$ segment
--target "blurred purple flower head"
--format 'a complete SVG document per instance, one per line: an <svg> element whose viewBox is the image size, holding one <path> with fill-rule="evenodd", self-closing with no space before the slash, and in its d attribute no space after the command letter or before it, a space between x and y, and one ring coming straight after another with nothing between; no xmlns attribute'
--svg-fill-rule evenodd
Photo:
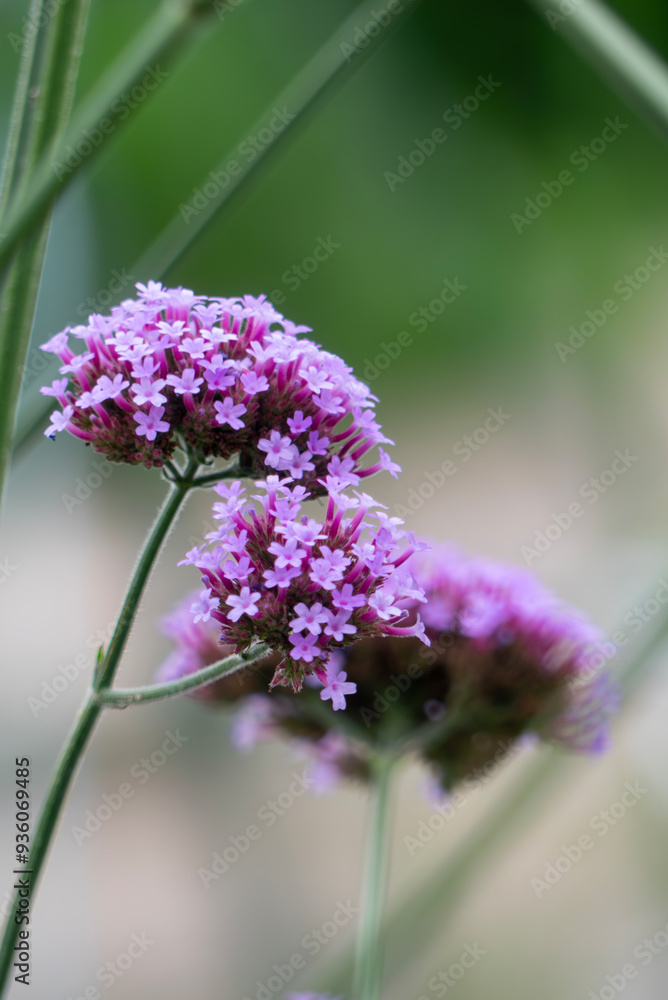
<svg viewBox="0 0 668 1000"><path fill-rule="evenodd" d="M322 478L332 474L352 485L383 468L395 475L399 468L380 447L376 458L369 460L371 450L388 442L374 416L375 398L340 358L299 335L310 330L281 316L264 297L208 298L183 288L169 289L150 281L147 287L138 283L138 296L112 309L110 316L92 315L86 326L69 327L52 337L41 349L59 356L62 377L40 391L56 399L62 408L53 412L47 436L67 430L117 462L162 466L181 442L204 456L226 458L239 453L242 469L252 476L278 470L320 492ZM83 350L76 354L70 345L70 337L83 341Z"/></svg>
<svg viewBox="0 0 668 1000"><path fill-rule="evenodd" d="M369 772L370 749L379 743L399 742L408 750L416 750L429 765L440 788L450 789L465 779L484 778L519 747L541 738L575 752L597 753L608 747L611 719L618 707L618 695L607 668L600 669L603 635L574 610L565 606L526 571L484 559L468 557L450 546L438 546L426 552L419 546L407 565L414 576L414 594L397 601L407 613L406 625L416 624L418 606L432 646L426 647L414 636L354 636L352 643L331 653L325 676L308 677L300 696L277 690L261 694L265 682L260 672L243 671L244 689L233 731L236 747L248 750L257 742L288 735L298 750L307 750L311 760L310 775L318 792L329 790L340 777L365 779ZM323 716L322 698L330 677L356 688L345 695L348 702L346 713ZM287 621L298 612L290 605L285 612ZM414 596L424 590L426 604ZM200 621L196 628L212 627Z"/></svg>
<svg viewBox="0 0 668 1000"><path fill-rule="evenodd" d="M315 674L323 683L322 700L331 700L334 710L344 709L346 696L354 693L355 686L330 658L331 651L361 639L383 635L425 637L419 616L402 607L406 601L422 601L422 593L404 565L417 546L408 534L399 528L400 520L388 517L370 496L358 493L352 498L341 493L347 482L328 476L329 495L324 522L317 521L301 511L310 493L290 478L271 476L249 497L239 483L214 487L223 500L213 505L213 515L221 527L207 536L209 544L190 551L181 564L194 565L200 570L205 588L198 611L201 620L212 618L219 623L221 640L236 649L244 649L259 639L282 655L271 685L288 685L298 692L306 675Z"/></svg>

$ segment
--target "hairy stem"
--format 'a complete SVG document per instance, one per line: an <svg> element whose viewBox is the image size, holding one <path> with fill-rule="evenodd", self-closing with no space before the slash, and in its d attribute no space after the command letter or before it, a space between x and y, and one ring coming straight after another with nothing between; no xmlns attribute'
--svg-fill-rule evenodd
<svg viewBox="0 0 668 1000"><path fill-rule="evenodd" d="M54 771L34 834L29 854L29 889L33 897L71 786L94 728L105 705L104 693L112 683L122 655L142 596L161 549L193 484L198 466L198 460L191 458L183 475L172 484L166 500L149 534L132 577L108 650L97 665L93 684ZM15 919L20 897L17 889L7 920L0 945L0 992L4 986L13 961L13 951L20 928Z"/></svg>
<svg viewBox="0 0 668 1000"><path fill-rule="evenodd" d="M124 708L128 705L159 701L192 691L255 664L270 652L269 647L259 644L243 653L231 655L196 672L173 681L131 689L110 689L99 692L100 701L109 707Z"/></svg>

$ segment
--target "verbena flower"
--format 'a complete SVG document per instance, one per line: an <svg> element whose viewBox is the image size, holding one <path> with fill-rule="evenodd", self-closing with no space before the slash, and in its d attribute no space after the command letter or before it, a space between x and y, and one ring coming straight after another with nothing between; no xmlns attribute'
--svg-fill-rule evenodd
<svg viewBox="0 0 668 1000"><path fill-rule="evenodd" d="M340 726L336 715L324 717L319 703L324 691L309 683L298 698L286 692L263 694L257 676L246 675L246 691L234 727L235 744L243 749L283 733L309 751L318 788L323 791L340 776L366 778L372 747L393 742L415 750L431 767L441 788L449 789L471 775L487 773L489 766L509 755L518 740L534 736L576 752L598 753L608 746L611 719L618 706L618 694L607 669L600 666L607 656L602 633L570 608L561 603L528 572L484 559L467 557L451 547L443 546L412 556L409 566L427 601L419 605L431 646L427 648L414 638L362 637L330 656L328 674L356 685ZM400 602L409 613L409 623L415 619L418 603L414 596Z"/></svg>
<svg viewBox="0 0 668 1000"><path fill-rule="evenodd" d="M138 283L138 296L112 309L110 316L92 315L85 326L68 327L41 346L61 359L60 378L40 391L59 401L46 436L68 430L114 461L159 466L171 457L180 440L204 456L226 458L239 453L242 468L252 475L278 470L318 490L318 480L331 473L353 485L382 468L396 475L398 468L380 447L376 458L368 461L372 449L389 442L374 417L375 398L340 358L299 335L310 330L281 316L264 297L208 298L183 288L169 289L150 281L147 287ZM73 352L70 338L83 342L80 353Z"/></svg>
<svg viewBox="0 0 668 1000"><path fill-rule="evenodd" d="M212 618L219 624L221 641L241 651L260 639L282 656L271 685L289 685L299 692L305 675L314 674L323 681L322 699L330 699L335 710L344 708L346 698L356 687L331 661L331 651L361 639L384 635L416 637L427 642L419 616L403 608L405 601L419 602L423 595L404 565L416 548L398 518L390 518L370 496L359 492L352 498L340 492L347 481L330 476L325 480L329 493L324 521L317 521L302 511L309 492L291 479L271 475L250 498L238 482L214 487L223 500L213 505L213 515L221 527L207 536L209 544L190 551L180 564L195 565L201 572L205 588L200 619Z"/></svg>

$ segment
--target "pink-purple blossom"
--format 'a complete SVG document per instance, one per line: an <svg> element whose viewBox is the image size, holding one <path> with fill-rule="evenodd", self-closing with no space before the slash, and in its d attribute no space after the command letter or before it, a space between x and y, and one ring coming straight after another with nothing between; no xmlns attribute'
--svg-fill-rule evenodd
<svg viewBox="0 0 668 1000"><path fill-rule="evenodd" d="M617 689L603 663L611 646L582 615L562 603L528 572L488 560L466 556L452 547L440 545L414 554L408 564L427 602L412 596L398 601L413 617L419 608L432 646L424 647L413 638L376 637L359 639L331 653L325 673L309 679L299 697L277 690L252 696L252 714L243 699L235 728L244 729L246 745L287 735L309 755L311 776L317 776L318 790L327 790L343 777L367 778L373 746L389 732L415 749L429 766L441 791L465 780L486 780L497 766L513 756L516 748L541 738L575 752L599 753L609 745L611 720L618 707ZM340 728L335 714L327 728L316 706L318 700L330 700L335 711L354 693ZM317 637L306 633L309 643Z"/></svg>
<svg viewBox="0 0 668 1000"><path fill-rule="evenodd" d="M61 404L46 432L49 438L62 431L71 432L114 461L162 465L179 445L189 446L208 458L241 456L244 473L255 476L274 470L301 481L311 490L323 494L330 475L354 487L373 472L398 470L380 446L389 443L375 419L375 398L341 359L303 336L310 328L296 325L276 311L265 297L207 298L182 288L169 289L151 282L137 285L138 295L113 308L110 316L90 315L87 325L68 327L41 347L59 357L61 377L42 390ZM77 340L82 342L80 354L71 348Z"/></svg>
<svg viewBox="0 0 668 1000"><path fill-rule="evenodd" d="M418 547L412 537L382 511L379 504L364 493L349 497L339 493L330 494L322 524L301 511L310 494L291 478L268 477L251 496L238 484L218 484L215 488L222 500L214 504L213 515L221 527L207 536L208 544L190 551L182 562L199 568L207 592L219 599L218 608L210 613L220 624L222 640L242 650L259 639L284 656L272 684L288 684L299 690L305 676L315 673L321 679L336 710L345 707L345 696L355 691L353 682L327 671L331 650L361 638L381 635L414 636L426 641L420 617L405 610L398 602L420 599L420 590L403 563Z"/></svg>

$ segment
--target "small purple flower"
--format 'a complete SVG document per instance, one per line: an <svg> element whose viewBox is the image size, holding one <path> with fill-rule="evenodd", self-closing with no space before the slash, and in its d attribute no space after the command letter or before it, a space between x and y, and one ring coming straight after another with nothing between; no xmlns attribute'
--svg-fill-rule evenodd
<svg viewBox="0 0 668 1000"><path fill-rule="evenodd" d="M242 587L239 595L231 594L226 597L226 603L233 609L227 613L228 619L232 622L238 622L242 615L247 615L253 617L259 614L257 603L261 596L261 592L252 592L248 586Z"/></svg>
<svg viewBox="0 0 668 1000"><path fill-rule="evenodd" d="M272 476L249 498L237 482L232 488L222 483L214 487L223 500L214 504L214 517L221 527L207 536L210 545L190 551L183 562L199 567L206 590L220 600L212 615L220 624L223 641L241 649L260 639L285 657L271 684L286 684L299 691L304 677L313 674L324 677L331 650L359 638L383 635L424 636L423 626L416 615L407 623L405 610L395 606L393 615L383 595L390 584L394 601L419 593L419 589L405 569L399 569L414 550L407 533L387 519L374 500L363 493L355 498L330 496L323 524L302 513L302 505L310 495L291 479ZM333 702L340 707L339 692L345 693L345 679L330 678ZM372 557L361 560L355 551L363 543Z"/></svg>
<svg viewBox="0 0 668 1000"><path fill-rule="evenodd" d="M155 441L156 437L158 433L166 433L171 428L168 422L161 419L165 412L165 408L161 406L152 406L148 415L141 411L137 411L133 416L138 425L136 433L141 436L145 436L147 441Z"/></svg>
<svg viewBox="0 0 668 1000"><path fill-rule="evenodd" d="M216 412L216 422L221 425L227 424L235 430L239 430L245 426L243 420L240 419L241 415L247 412L247 407L240 403L235 405L231 396L227 396L222 402L216 401L214 405Z"/></svg>
<svg viewBox="0 0 668 1000"><path fill-rule="evenodd" d="M207 299L183 288L168 289L155 282L137 285L138 295L113 308L110 316L91 315L86 326L67 328L42 346L59 357L64 378L45 389L69 415L66 421L53 420L49 436L62 427L114 461L162 466L183 443L210 459L243 455L244 470L255 478L274 468L302 481L311 491L324 495L331 475L352 486L375 472L395 469L382 452L376 460L369 455L387 441L375 419L375 398L342 361L302 335L310 331L281 316L263 296ZM145 423L136 413L162 406L168 428L155 435L144 433ZM69 345L83 340L83 351L77 354Z"/></svg>
<svg viewBox="0 0 668 1000"><path fill-rule="evenodd" d="M347 681L347 673L344 671L338 671L335 666L328 666L325 679L325 686L320 693L321 700L332 700L332 706L335 711L345 709L346 705L345 696L356 692L357 688L356 683Z"/></svg>

